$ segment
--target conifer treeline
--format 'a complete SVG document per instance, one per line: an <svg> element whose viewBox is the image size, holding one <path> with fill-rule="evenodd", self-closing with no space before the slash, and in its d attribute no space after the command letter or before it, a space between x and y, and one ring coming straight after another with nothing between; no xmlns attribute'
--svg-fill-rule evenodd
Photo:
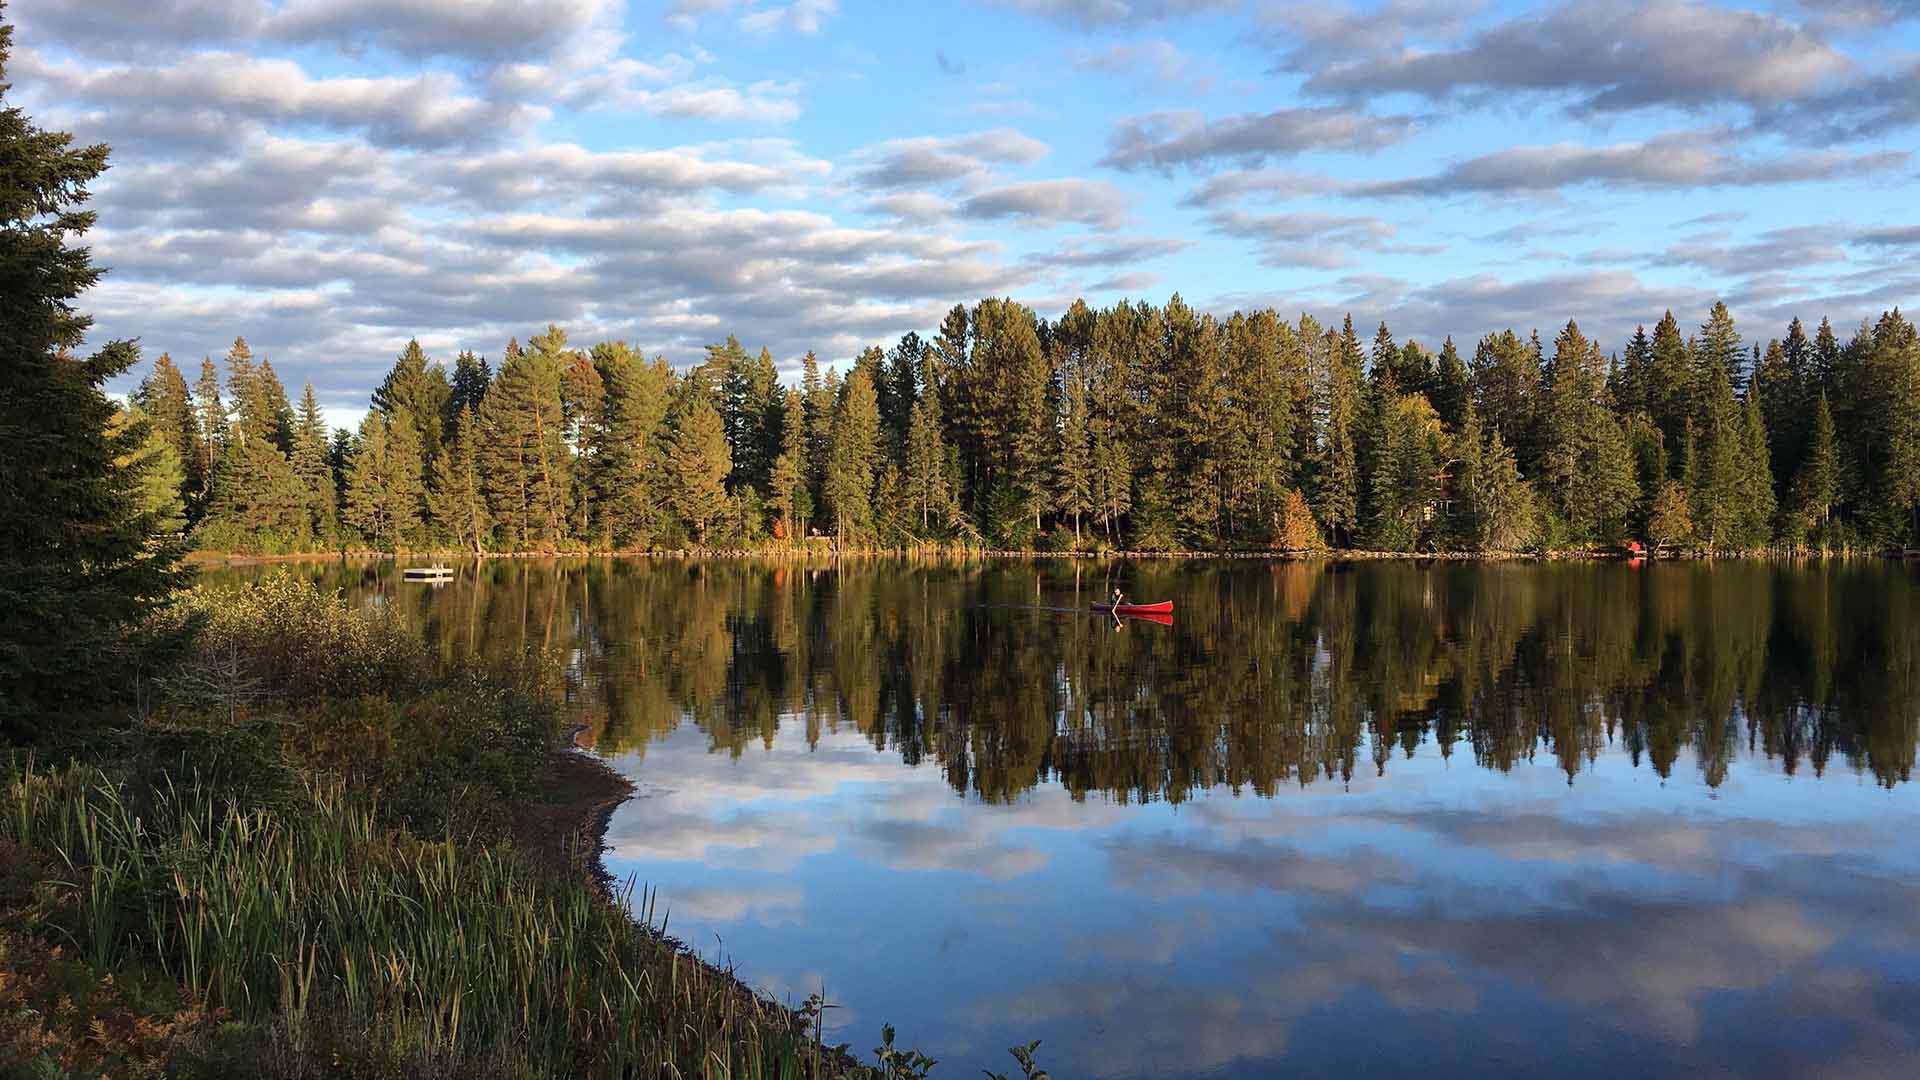
<svg viewBox="0 0 1920 1080"><path fill-rule="evenodd" d="M183 501L200 546L232 551L352 547L521 551L739 546L828 534L845 544L889 547L938 541L1003 548L1516 550L1610 544L1639 537L1666 549L1913 546L1920 507L1920 337L1896 308L1842 344L1825 320L1811 336L1796 318L1781 338L1747 347L1723 303L1689 336L1670 312L1611 357L1570 321L1549 344L1508 330L1486 335L1465 356L1450 338L1436 350L1396 339L1384 323L1365 345L1348 317L1338 329L1262 311L1215 320L1174 297L1165 305L1074 306L1053 322L1006 298L953 307L930 342L911 332L890 349L866 348L842 377L807 354L798 386L782 386L768 350L751 355L731 336L685 373L616 341L576 350L559 327L507 346L497 365L464 351L449 372L410 341L379 388L359 432L326 431L311 385L294 408L271 367L237 339L221 373L206 360L193 387L164 354L135 396L178 458Z"/></svg>

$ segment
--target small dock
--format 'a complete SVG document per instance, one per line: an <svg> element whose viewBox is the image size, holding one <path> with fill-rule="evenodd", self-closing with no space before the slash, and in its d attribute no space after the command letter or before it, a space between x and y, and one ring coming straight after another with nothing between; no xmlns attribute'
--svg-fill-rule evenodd
<svg viewBox="0 0 1920 1080"><path fill-rule="evenodd" d="M441 566L430 567L408 567L402 569L402 578L406 581L412 581L436 583L442 583L452 581L455 573L452 568Z"/></svg>

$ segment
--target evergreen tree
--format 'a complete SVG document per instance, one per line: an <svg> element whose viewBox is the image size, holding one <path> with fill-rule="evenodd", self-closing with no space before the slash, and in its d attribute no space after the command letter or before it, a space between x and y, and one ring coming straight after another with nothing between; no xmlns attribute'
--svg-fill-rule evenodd
<svg viewBox="0 0 1920 1080"><path fill-rule="evenodd" d="M1689 508L1701 542L1711 551L1739 542L1742 517L1742 470L1740 462L1743 439L1743 423L1726 364L1740 361L1739 337L1723 302L1716 304L1696 350L1694 388L1694 422L1697 433L1690 463L1693 471L1688 490Z"/></svg>
<svg viewBox="0 0 1920 1080"><path fill-rule="evenodd" d="M604 389L602 426L592 480L598 516L595 528L620 550L649 546L665 526L662 516L665 421L673 385L673 372L662 359L647 364L622 341L596 346L593 353Z"/></svg>
<svg viewBox="0 0 1920 1080"><path fill-rule="evenodd" d="M1838 450L1833 419L1826 394L1822 393L1818 399L1811 427L1809 443L1793 487L1797 541L1803 542L1810 536L1823 547L1828 546L1830 514L1839 494Z"/></svg>
<svg viewBox="0 0 1920 1080"><path fill-rule="evenodd" d="M1670 455L1678 465L1678 450L1688 423L1694 416L1694 374L1687 346L1681 335L1677 321L1670 310L1665 312L1656 326L1651 344L1647 377L1644 391L1645 405L1656 426L1661 430Z"/></svg>
<svg viewBox="0 0 1920 1080"><path fill-rule="evenodd" d="M1051 508L1071 522L1075 543L1079 542L1082 518L1092 511L1091 449L1088 432L1089 403L1084 371L1078 364L1071 364L1063 374L1061 415L1058 425L1051 425L1054 443L1051 453ZM928 459L922 466L939 476L944 448L924 447ZM930 502L920 505L923 529ZM920 495L918 486L910 483L909 489Z"/></svg>
<svg viewBox="0 0 1920 1080"><path fill-rule="evenodd" d="M1872 329L1867 346L1868 355L1863 366L1865 388L1857 396L1869 418L1865 459L1872 488L1867 517L1877 540L1891 547L1920 547L1920 336L1897 308L1883 315Z"/></svg>
<svg viewBox="0 0 1920 1080"><path fill-rule="evenodd" d="M792 421L784 425L781 452L776 456L770 477L770 496L788 538L804 541L813 509L805 468L804 398L798 389L788 389L782 411Z"/></svg>
<svg viewBox="0 0 1920 1080"><path fill-rule="evenodd" d="M205 515L196 528L198 542L207 548L243 551L268 550L305 550L311 539L307 500L286 457L263 435L255 433L243 423L236 425L214 470L211 494Z"/></svg>
<svg viewBox="0 0 1920 1080"><path fill-rule="evenodd" d="M170 446L181 469L181 498L186 501L203 489L203 480L198 471L200 466L198 429L192 397L184 377L167 354L163 353L156 359L152 370L133 395L133 403L150 418L155 430Z"/></svg>
<svg viewBox="0 0 1920 1080"><path fill-rule="evenodd" d="M196 441L194 473L201 482L196 498L203 508L210 495L215 467L224 452L229 430L228 416L221 394L220 380L213 361L204 358L194 392L198 436Z"/></svg>
<svg viewBox="0 0 1920 1080"><path fill-rule="evenodd" d="M433 485L427 496L432 520L461 547L480 554L492 530L480 473L477 423L470 407L463 404L456 416L451 437L435 462Z"/></svg>
<svg viewBox="0 0 1920 1080"><path fill-rule="evenodd" d="M955 454L944 435L938 396L929 394L915 403L910 420L903 481L905 496L918 516L920 532L925 535L934 529L950 527L960 517L960 500L954 485Z"/></svg>
<svg viewBox="0 0 1920 1080"><path fill-rule="evenodd" d="M509 550L553 550L566 542L570 497L571 465L568 459L557 353L552 349L523 350L511 342L496 378L486 396L477 419L482 433L480 459L487 492L489 513L499 529L501 543Z"/></svg>
<svg viewBox="0 0 1920 1080"><path fill-rule="evenodd" d="M1605 360L1571 320L1556 339L1554 357L1546 373L1547 383L1540 420L1540 483L1554 509L1567 523L1574 537L1581 540L1610 540L1618 538L1628 526L1628 514L1640 494L1632 452L1618 422L1605 407L1603 371Z"/></svg>
<svg viewBox="0 0 1920 1080"><path fill-rule="evenodd" d="M857 366L848 378L833 415L830 459L827 481L827 498L834 515L836 533L843 543L854 542L872 535L873 517L872 503L879 438L879 419L876 396L867 370Z"/></svg>
<svg viewBox="0 0 1920 1080"><path fill-rule="evenodd" d="M1030 517L1037 529L1045 489L1047 436L1046 398L1051 371L1038 339L1037 321L1031 310L1009 299L982 299L970 319L974 341L966 365L969 436L977 458L976 490L1007 489L1017 504L1020 516Z"/></svg>
<svg viewBox="0 0 1920 1080"><path fill-rule="evenodd" d="M912 411L919 399L919 375L926 366L929 347L915 332L908 331L888 354L884 377L876 387L876 397L881 419L886 452L892 459L902 459L911 421ZM1084 309L1084 303L1076 300L1076 305Z"/></svg>
<svg viewBox="0 0 1920 1080"><path fill-rule="evenodd" d="M92 321L74 309L74 301L101 277L81 239L94 223L87 186L108 167L106 146L73 147L71 135L41 129L6 99L5 66L11 50L11 26L0 25L0 257L0 462L0 688L0 740L58 722L61 712L109 700L138 684L129 649L129 631L183 583L177 546L152 541L160 522L139 509L137 493L144 481L137 467L117 468L115 459L136 458L148 433L135 424L108 433L115 408L102 391L104 383L128 370L139 358L132 342L112 341L84 360L75 356Z"/></svg>
<svg viewBox="0 0 1920 1080"><path fill-rule="evenodd" d="M1360 468L1355 440L1362 395L1362 356L1349 315L1340 334L1329 332L1322 412L1325 418L1318 456L1316 514L1339 546L1348 546L1359 524Z"/></svg>
<svg viewBox="0 0 1920 1080"><path fill-rule="evenodd" d="M386 516L391 523L393 543L403 545L416 544L424 535L428 512L426 497L427 485L413 464L423 459L420 436L409 413L399 412L389 417L386 429L387 464L389 475L386 490L388 504Z"/></svg>
<svg viewBox="0 0 1920 1080"><path fill-rule="evenodd" d="M395 473L410 471L411 462L395 462L390 450L388 435L392 420L385 412L374 410L368 412L361 423L358 442L348 472L344 520L359 532L364 540L377 550L392 551L398 549L400 528L393 515L397 501L393 495Z"/></svg>
<svg viewBox="0 0 1920 1080"><path fill-rule="evenodd" d="M186 525L183 496L184 471L175 441L164 434L148 415L136 407L117 410L108 422L107 435L110 440L124 446L138 441L132 450L115 456L114 467L135 481L130 498L137 513L151 518L155 532L164 534L179 533Z"/></svg>
<svg viewBox="0 0 1920 1080"><path fill-rule="evenodd" d="M1612 389L1614 404L1622 416L1643 414L1651 418L1656 412L1653 391L1653 344L1643 325L1637 325L1625 349L1625 357L1617 372Z"/></svg>
<svg viewBox="0 0 1920 1080"><path fill-rule="evenodd" d="M1520 457L1531 442L1536 422L1536 401L1544 375L1532 349L1510 329L1482 339L1476 349L1472 367L1475 406L1484 425L1501 436L1503 444Z"/></svg>
<svg viewBox="0 0 1920 1080"><path fill-rule="evenodd" d="M1476 409L1470 408L1463 421L1454 473L1454 513L1461 539L1471 549L1493 551L1522 550L1532 539L1534 510L1530 490L1522 479L1514 455L1497 430L1484 430Z"/></svg>
<svg viewBox="0 0 1920 1080"><path fill-rule="evenodd" d="M423 481L430 473L432 459L439 451L452 390L443 367L431 362L416 339L410 339L381 384L372 394L372 407L390 416L406 416L419 442L421 460L416 471Z"/></svg>
<svg viewBox="0 0 1920 1080"><path fill-rule="evenodd" d="M1742 412L1741 448L1738 499L1739 521L1736 529L1741 546L1750 548L1765 547L1773 538L1773 523L1777 505L1768 435L1760 403L1759 384L1750 386Z"/></svg>
<svg viewBox="0 0 1920 1080"><path fill-rule="evenodd" d="M1443 430L1437 415L1423 394L1401 394L1385 405L1376 468L1371 477L1374 512L1371 543L1380 550L1413 551L1420 546L1429 512L1440 493L1440 463L1445 454Z"/></svg>
<svg viewBox="0 0 1920 1080"><path fill-rule="evenodd" d="M830 429L835 394L823 381L815 354L810 350L802 359L802 419L804 454L804 468L814 507L823 505L825 479L831 442Z"/></svg>
<svg viewBox="0 0 1920 1080"><path fill-rule="evenodd" d="M724 422L705 394L693 394L680 417L667 464L670 504L689 530L696 544L705 543L712 526L721 518L727 507L726 479L732 469Z"/></svg>
<svg viewBox="0 0 1920 1080"><path fill-rule="evenodd" d="M1463 422L1472 394L1471 377L1450 335L1444 340L1438 360L1430 400L1448 431L1458 432Z"/></svg>
<svg viewBox="0 0 1920 1080"><path fill-rule="evenodd" d="M327 429L311 382L305 384L293 436L291 467L304 495L308 513L308 528L316 538L331 537L335 530L337 518L337 496L332 469L328 460Z"/></svg>
<svg viewBox="0 0 1920 1080"><path fill-rule="evenodd" d="M254 390L258 402L254 407L262 419L264 437L283 454L290 453L292 445L294 414L285 389L269 360L263 360L255 373Z"/></svg>
<svg viewBox="0 0 1920 1080"><path fill-rule="evenodd" d="M459 411L464 408L477 417L488 388L492 380L492 371L488 362L468 350L463 350L456 359L454 372L451 378L443 430L451 431L456 422Z"/></svg>

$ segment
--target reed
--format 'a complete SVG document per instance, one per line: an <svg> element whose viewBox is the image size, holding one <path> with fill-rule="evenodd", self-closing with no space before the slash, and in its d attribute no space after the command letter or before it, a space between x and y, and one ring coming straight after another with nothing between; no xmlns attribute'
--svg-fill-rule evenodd
<svg viewBox="0 0 1920 1080"><path fill-rule="evenodd" d="M158 794L139 817L111 775L84 763L54 769L19 760L5 777L3 839L52 852L59 879L42 919L101 973L155 964L188 996L255 1029L255 1053L281 1074L302 1075L312 1063L339 1059L384 1063L411 1075L530 1075L724 1077L844 1077L876 1075L823 1048L808 1016L742 990L739 983L686 955L653 923L651 894L602 896L590 884L543 870L511 850L424 840L380 825L375 810L334 783L310 781L288 809L244 808L191 778Z"/></svg>

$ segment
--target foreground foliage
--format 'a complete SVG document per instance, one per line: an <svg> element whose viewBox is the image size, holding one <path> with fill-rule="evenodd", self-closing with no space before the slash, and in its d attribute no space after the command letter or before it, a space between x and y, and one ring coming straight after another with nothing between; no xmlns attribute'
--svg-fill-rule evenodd
<svg viewBox="0 0 1920 1080"><path fill-rule="evenodd" d="M539 804L559 739L557 671L527 657L497 658L484 668L439 664L388 610L360 610L283 574L234 592L194 591L160 620L196 628L193 652L148 689L149 710L134 723L88 724L0 762L0 1075L519 1076L922 1076L930 1061L883 1045L877 1074L821 1040L820 1001L789 1010L687 954L654 923L650 899L606 894L587 865L523 846L517 824Z"/></svg>

